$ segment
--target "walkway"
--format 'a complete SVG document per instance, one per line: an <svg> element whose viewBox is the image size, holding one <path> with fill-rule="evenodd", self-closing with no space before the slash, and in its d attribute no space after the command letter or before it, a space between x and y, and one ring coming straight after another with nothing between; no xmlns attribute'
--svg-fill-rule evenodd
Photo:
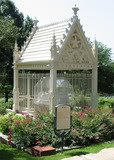
<svg viewBox="0 0 114 160"><path fill-rule="evenodd" d="M64 160L114 160L114 148L106 148L108 149L104 149L99 152L95 154L90 153L92 154L89 154L80 156L76 156L69 158L61 159Z"/></svg>

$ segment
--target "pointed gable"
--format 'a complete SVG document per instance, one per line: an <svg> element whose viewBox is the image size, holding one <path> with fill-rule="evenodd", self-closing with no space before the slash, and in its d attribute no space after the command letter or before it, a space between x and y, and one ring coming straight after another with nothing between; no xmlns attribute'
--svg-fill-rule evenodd
<svg viewBox="0 0 114 160"><path fill-rule="evenodd" d="M83 66L83 68L87 66L90 68L92 68L92 66L94 63L95 62L91 47L85 36L79 21L77 18L71 27L68 34L65 39L64 38L63 44L61 48L59 58L59 62L66 64L72 65L72 66L76 65L80 67Z"/></svg>
<svg viewBox="0 0 114 160"><path fill-rule="evenodd" d="M51 65L52 57L51 49L52 47L53 35L55 35L56 45L56 57L55 64L56 62L56 67L58 70L65 69L91 69L96 61L95 56L92 51L91 47L86 38L77 15L78 8L74 7L73 9L74 13L74 17L69 20L63 21L45 26L39 27L40 28L36 27L35 28L32 33L22 50L21 54L18 65L19 64L25 64L23 63L30 64L45 64L44 68L49 69Z"/></svg>

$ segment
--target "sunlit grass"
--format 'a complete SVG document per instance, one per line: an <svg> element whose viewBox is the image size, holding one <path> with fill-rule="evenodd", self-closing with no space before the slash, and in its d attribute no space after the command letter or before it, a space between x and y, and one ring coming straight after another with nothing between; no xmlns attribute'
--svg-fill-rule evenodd
<svg viewBox="0 0 114 160"><path fill-rule="evenodd" d="M63 154L59 153L53 155L40 157L33 157L30 155L26 153L16 149L17 148L13 148L8 145L2 144L0 144L0 160L60 160L64 158L73 156L85 154L92 153L96 153L100 151L101 149L105 148L109 148L114 147L114 141L110 143L103 143L99 144L86 147L75 149L70 150L66 151L63 152Z"/></svg>

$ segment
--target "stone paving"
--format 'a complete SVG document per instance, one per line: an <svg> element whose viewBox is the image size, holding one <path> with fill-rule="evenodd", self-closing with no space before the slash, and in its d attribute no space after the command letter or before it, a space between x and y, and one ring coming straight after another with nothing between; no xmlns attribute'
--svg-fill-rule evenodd
<svg viewBox="0 0 114 160"><path fill-rule="evenodd" d="M92 153L80 156L76 156L68 158L65 158L61 160L114 160L114 148L107 148L105 149L104 149L99 152L95 154Z"/></svg>

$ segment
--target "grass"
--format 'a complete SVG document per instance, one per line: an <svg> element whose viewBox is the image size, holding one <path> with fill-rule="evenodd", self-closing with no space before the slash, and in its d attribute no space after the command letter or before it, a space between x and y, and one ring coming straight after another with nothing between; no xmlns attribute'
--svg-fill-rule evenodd
<svg viewBox="0 0 114 160"><path fill-rule="evenodd" d="M47 156L41 157L33 157L30 155L26 153L16 149L17 148L13 148L5 144L0 144L0 160L60 160L64 158L73 156L85 154L92 153L96 153L102 149L105 148L109 148L114 147L114 141L110 143L103 143L91 146L81 148L77 149L70 150L68 151L64 151L63 154L59 153L58 153L54 155Z"/></svg>

